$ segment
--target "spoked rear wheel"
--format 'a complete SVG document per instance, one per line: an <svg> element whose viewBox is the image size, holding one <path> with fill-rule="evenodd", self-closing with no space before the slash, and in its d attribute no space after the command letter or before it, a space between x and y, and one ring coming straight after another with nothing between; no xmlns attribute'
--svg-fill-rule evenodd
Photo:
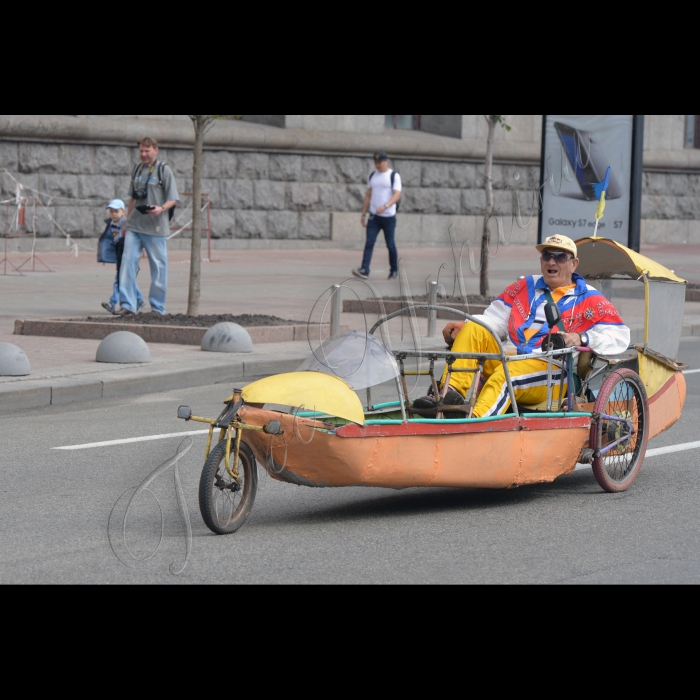
<svg viewBox="0 0 700 700"><path fill-rule="evenodd" d="M600 422L591 426L590 446L594 450L593 471L597 481L604 490L611 493L622 492L629 488L638 476L645 456L648 440L648 402L645 388L639 376L632 370L626 368L614 371L605 381L599 393L595 406L595 412L616 418L625 419L627 423L601 417ZM601 455L595 456L597 452L614 443L618 443ZM633 426L630 432L628 425Z"/></svg>
<svg viewBox="0 0 700 700"><path fill-rule="evenodd" d="M200 510L207 527L213 532L220 535L232 534L241 528L251 513L256 494L258 479L256 462L252 451L245 443L241 443L238 468L239 480L233 479L226 469L225 463L226 441L219 443L211 453L204 467L201 478L199 493ZM231 467L233 472L235 439L232 445Z"/></svg>

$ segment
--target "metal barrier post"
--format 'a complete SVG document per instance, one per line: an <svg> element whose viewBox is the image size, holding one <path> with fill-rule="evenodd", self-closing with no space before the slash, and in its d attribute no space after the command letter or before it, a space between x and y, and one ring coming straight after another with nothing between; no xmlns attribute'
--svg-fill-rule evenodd
<svg viewBox="0 0 700 700"><path fill-rule="evenodd" d="M340 330L341 304L341 286L336 284L333 287L331 303L331 329L330 334L332 338L339 334Z"/></svg>
<svg viewBox="0 0 700 700"><path fill-rule="evenodd" d="M431 338L435 337L436 333L437 319L437 311L432 309L428 313L428 337ZM431 281L429 292L429 305L433 306L437 305L438 285L437 281Z"/></svg>

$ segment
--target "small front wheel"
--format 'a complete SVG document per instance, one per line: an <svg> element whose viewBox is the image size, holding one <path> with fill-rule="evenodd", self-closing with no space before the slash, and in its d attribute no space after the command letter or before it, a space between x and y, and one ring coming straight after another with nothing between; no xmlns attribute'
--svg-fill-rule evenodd
<svg viewBox="0 0 700 700"><path fill-rule="evenodd" d="M255 458L250 448L245 443L241 442L238 468L239 480L232 479L225 466L226 441L221 441L211 453L205 465L201 476L199 494L200 510L205 523L214 534L223 535L234 533L242 527L251 513L257 490L258 476ZM232 444L232 462L234 448Z"/></svg>
<svg viewBox="0 0 700 700"><path fill-rule="evenodd" d="M599 392L594 411L602 415L598 423L591 427L590 447L596 452L606 450L603 454L593 458L593 472L598 483L606 492L615 493L627 490L637 478L644 459L647 447L649 430L648 421L648 402L645 387L638 374L628 368L613 371L605 381Z"/></svg>

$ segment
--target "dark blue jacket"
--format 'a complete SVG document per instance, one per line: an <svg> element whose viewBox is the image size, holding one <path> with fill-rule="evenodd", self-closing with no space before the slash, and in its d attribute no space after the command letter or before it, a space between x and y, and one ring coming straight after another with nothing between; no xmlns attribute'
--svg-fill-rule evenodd
<svg viewBox="0 0 700 700"><path fill-rule="evenodd" d="M113 229L113 223L111 219L106 219L107 226L98 243L97 254L97 259L98 263L113 264L117 264L116 241L124 236L126 223L126 217L122 217L116 225L116 229Z"/></svg>

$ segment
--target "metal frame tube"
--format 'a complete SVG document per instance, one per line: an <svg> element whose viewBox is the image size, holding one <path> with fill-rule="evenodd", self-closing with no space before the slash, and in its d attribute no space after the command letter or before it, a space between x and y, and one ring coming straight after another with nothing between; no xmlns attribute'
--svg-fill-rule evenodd
<svg viewBox="0 0 700 700"><path fill-rule="evenodd" d="M452 356L456 359L465 359L478 360L480 359L501 361L502 357L498 354L472 353L456 353L452 351L428 351L422 352L401 350L401 354L407 357L433 357L436 359L445 359ZM514 362L519 362L524 360L537 359L544 361L550 356L550 353L531 353L533 354L513 356L506 355L505 361L509 363ZM575 347L559 350L552 351L552 357L560 360L580 350Z"/></svg>
<svg viewBox="0 0 700 700"><path fill-rule="evenodd" d="M402 422L407 424L408 418L405 403L407 399L403 394L403 389L400 377L396 377L397 388L399 393L400 400L400 404L402 416Z"/></svg>
<svg viewBox="0 0 700 700"><path fill-rule="evenodd" d="M642 276L645 288L645 303L644 326L644 343L645 349L648 344L649 340L649 319L650 297L650 290L649 281L647 275L643 274Z"/></svg>
<svg viewBox="0 0 700 700"><path fill-rule="evenodd" d="M437 381L434 375L435 359L431 357L430 364L429 374L431 381L431 385L433 390L433 394L437 402L440 393Z"/></svg>
<svg viewBox="0 0 700 700"><path fill-rule="evenodd" d="M574 375L573 358L573 354L569 355L568 362L569 368L567 380L567 410L572 412L575 408L574 387Z"/></svg>
<svg viewBox="0 0 700 700"><path fill-rule="evenodd" d="M435 337L437 324L437 310L431 309L428 313L428 337L431 338ZM436 306L437 302L438 284L435 280L430 282L429 299L429 306Z"/></svg>
<svg viewBox="0 0 700 700"><path fill-rule="evenodd" d="M407 313L414 314L419 310L436 311L443 310L451 312L464 317L466 321L475 323L489 332L494 339L499 349L499 354L493 355L476 354L472 357L461 357L472 355L472 353L445 353L445 356L450 355L458 359L478 359L483 357L485 360L492 359L499 361L503 364L512 409L516 417L520 417L516 401L507 359L502 342L498 336L494 334L490 327L482 321L465 312L454 309L450 307L434 305L420 305L407 307L382 318L370 329L370 334L374 335L375 331L383 324L396 317ZM428 355L440 356L440 353L413 353L403 352L404 357L414 356L421 357Z"/></svg>
<svg viewBox="0 0 700 700"><path fill-rule="evenodd" d="M624 423L627 428L632 435L635 432L634 427L631 422L628 418L624 418L617 416L612 416L607 414L599 413L599 417L609 421Z"/></svg>
<svg viewBox="0 0 700 700"><path fill-rule="evenodd" d="M414 313L419 310L437 311L442 310L451 312L464 317L466 321L475 323L488 331L496 342L500 350L500 354L456 353L450 351L440 352L432 351L428 353L412 351L402 351L403 357L427 357L442 358L453 357L457 359L479 359L500 361L503 365L510 399L513 411L517 418L520 414L517 405L508 363L530 359L540 359L548 362L548 405L547 410L551 412L552 394L552 366L554 357L572 356L578 348L568 348L552 351L546 354L534 354L510 357L505 354L502 342L485 323L465 312L444 306L430 304L408 307L387 315L377 321L370 331L372 335L385 323L394 318L409 313Z"/></svg>
<svg viewBox="0 0 700 700"><path fill-rule="evenodd" d="M631 433L620 438L614 442L607 445L602 449L598 450L598 452L602 457L606 454L611 450L619 445L624 442L627 442L632 439L633 435Z"/></svg>
<svg viewBox="0 0 700 700"><path fill-rule="evenodd" d="M335 284L333 288L331 304L331 321L330 323L331 327L330 334L332 338L339 334L340 330L341 306L341 285Z"/></svg>

